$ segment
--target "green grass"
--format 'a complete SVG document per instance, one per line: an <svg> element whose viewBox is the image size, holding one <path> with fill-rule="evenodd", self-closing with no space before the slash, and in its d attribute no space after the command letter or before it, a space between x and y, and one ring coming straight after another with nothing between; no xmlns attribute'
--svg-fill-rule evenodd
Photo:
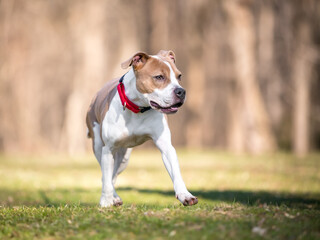
<svg viewBox="0 0 320 240"><path fill-rule="evenodd" d="M171 181L162 163L160 155L157 151L139 149L133 152L128 168L119 177L117 183L117 191L124 201L124 206L104 209L98 206L101 184L101 175L98 164L92 155L75 158L59 156L41 156L36 157L0 156L0 239L210 239L320 239L320 155L316 153L300 160L289 154L277 154L259 157L249 156L236 156L226 153L207 151L192 151L182 150L178 151L182 174L189 190L200 199L198 205L190 207L184 207L175 199Z"/></svg>

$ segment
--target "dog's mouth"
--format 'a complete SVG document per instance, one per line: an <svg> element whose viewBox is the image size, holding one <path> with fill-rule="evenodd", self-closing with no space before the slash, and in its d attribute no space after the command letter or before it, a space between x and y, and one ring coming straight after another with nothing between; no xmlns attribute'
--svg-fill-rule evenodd
<svg viewBox="0 0 320 240"><path fill-rule="evenodd" d="M167 107L161 107L160 105L153 101L150 101L150 103L151 107L160 111L163 113L168 114L172 114L177 112L179 107L181 107L183 104L183 102L179 102L171 106Z"/></svg>

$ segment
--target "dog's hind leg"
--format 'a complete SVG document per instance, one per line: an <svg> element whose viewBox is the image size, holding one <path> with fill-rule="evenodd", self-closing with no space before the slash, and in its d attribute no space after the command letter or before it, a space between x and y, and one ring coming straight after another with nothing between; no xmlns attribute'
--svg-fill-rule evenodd
<svg viewBox="0 0 320 240"><path fill-rule="evenodd" d="M131 148L127 149L128 148L120 148L118 151L113 154L114 164L112 179L113 191L113 205L118 206L123 204L122 200L116 192L114 187L118 174L122 172L126 167L128 164L129 157L132 150Z"/></svg>
<svg viewBox="0 0 320 240"><path fill-rule="evenodd" d="M115 184L117 177L127 166L128 164L130 155L132 151L132 148L120 148L114 155L115 163L113 175L113 184Z"/></svg>
<svg viewBox="0 0 320 240"><path fill-rule="evenodd" d="M92 136L93 144L93 149L95 156L101 166L101 158L102 152L103 142L101 138L100 131L100 124L99 124L96 122L94 122L93 125L93 138Z"/></svg>

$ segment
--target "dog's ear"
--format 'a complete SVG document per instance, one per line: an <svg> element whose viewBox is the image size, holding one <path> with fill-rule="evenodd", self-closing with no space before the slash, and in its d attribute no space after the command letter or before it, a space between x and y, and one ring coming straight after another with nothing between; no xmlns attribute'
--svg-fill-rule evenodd
<svg viewBox="0 0 320 240"><path fill-rule="evenodd" d="M150 57L149 55L143 52L139 52L134 55L134 56L130 58L126 61L121 64L121 66L124 70L125 69L131 66L136 70L142 68Z"/></svg>
<svg viewBox="0 0 320 240"><path fill-rule="evenodd" d="M175 63L176 59L175 61L175 53L171 50L160 50L158 54L156 54L164 57L169 58Z"/></svg>

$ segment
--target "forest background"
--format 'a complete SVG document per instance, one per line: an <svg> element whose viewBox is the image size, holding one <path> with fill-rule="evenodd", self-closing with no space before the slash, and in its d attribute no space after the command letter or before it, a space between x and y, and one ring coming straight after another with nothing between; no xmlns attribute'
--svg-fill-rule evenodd
<svg viewBox="0 0 320 240"><path fill-rule="evenodd" d="M86 136L85 115L91 100L98 89L107 81L126 73L119 65L139 50L155 55L161 48L175 51L178 67L183 73L182 85L187 89L187 101L178 113L169 117L174 145L179 147L220 149L240 153L258 154L280 150L292 151L300 156L320 149L320 2L316 0L293 1L209 0L167 0L161 1L139 0L100 1L96 0L70 1L46 1L0 0L0 151L25 153L50 152L65 152L75 154L87 152L91 148Z"/></svg>

